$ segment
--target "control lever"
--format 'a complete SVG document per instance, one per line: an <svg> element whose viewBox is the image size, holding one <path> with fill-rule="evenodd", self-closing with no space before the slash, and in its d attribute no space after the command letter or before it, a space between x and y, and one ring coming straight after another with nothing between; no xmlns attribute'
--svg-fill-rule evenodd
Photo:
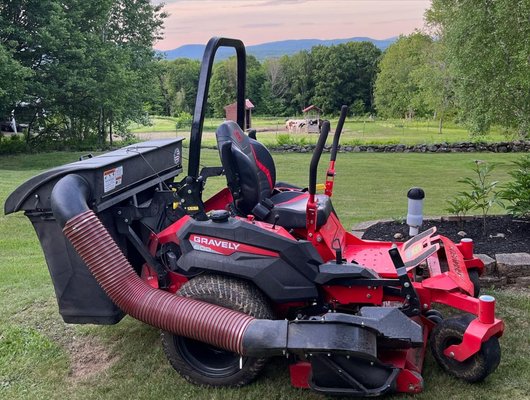
<svg viewBox="0 0 530 400"><path fill-rule="evenodd" d="M326 175L325 190L325 194L331 198L333 191L334 180L335 174L335 163L339 144L340 136L341 135L348 110L348 106L344 105L341 108L341 112L337 126L334 136L331 151L330 161Z"/></svg>
<svg viewBox="0 0 530 400"><path fill-rule="evenodd" d="M335 251L336 255L336 264L339 265L343 263L342 252L340 241L338 238L337 238L333 240L332 249ZM336 242L338 242L338 245L335 245Z"/></svg>
<svg viewBox="0 0 530 400"><path fill-rule="evenodd" d="M419 297L411 281L400 253L395 244L388 252L396 270L401 287L401 294L406 298L406 305L401 308L402 312L409 316L419 315L421 309Z"/></svg>

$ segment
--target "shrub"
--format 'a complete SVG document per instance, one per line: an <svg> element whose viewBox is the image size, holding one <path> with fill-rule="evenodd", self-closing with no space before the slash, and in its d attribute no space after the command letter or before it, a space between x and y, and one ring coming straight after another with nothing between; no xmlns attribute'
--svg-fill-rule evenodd
<svg viewBox="0 0 530 400"><path fill-rule="evenodd" d="M293 137L291 135L287 134L278 134L276 138L277 143L279 146L286 145L291 145L295 143L295 141Z"/></svg>
<svg viewBox="0 0 530 400"><path fill-rule="evenodd" d="M460 194L451 199L447 200L448 206L446 209L446 211L453 215L455 215L462 221L468 213L473 207L471 200L467 197Z"/></svg>
<svg viewBox="0 0 530 400"><path fill-rule="evenodd" d="M26 152L28 150L28 146L21 136L17 135L11 135L9 138L0 136L0 154L14 154Z"/></svg>
<svg viewBox="0 0 530 400"><path fill-rule="evenodd" d="M184 112L180 112L176 117L175 119L176 123L176 129L189 128L191 128L192 120L192 116L190 113Z"/></svg>
<svg viewBox="0 0 530 400"><path fill-rule="evenodd" d="M490 182L489 179L491 173L495 167L495 164L489 164L480 160L476 160L473 168L476 178L467 177L457 181L467 185L469 190L459 192L453 199L448 201L450 206L446 209L450 212L454 212L459 216L463 217L469 210L480 210L483 221L483 232L485 235L486 229L486 218L491 207L495 204L500 204L498 194L495 189L498 183L497 181Z"/></svg>
<svg viewBox="0 0 530 400"><path fill-rule="evenodd" d="M509 174L514 180L506 185L500 193L501 198L510 203L505 208L512 215L520 217L530 217L530 155L526 154L518 160L514 161L515 169L509 172Z"/></svg>

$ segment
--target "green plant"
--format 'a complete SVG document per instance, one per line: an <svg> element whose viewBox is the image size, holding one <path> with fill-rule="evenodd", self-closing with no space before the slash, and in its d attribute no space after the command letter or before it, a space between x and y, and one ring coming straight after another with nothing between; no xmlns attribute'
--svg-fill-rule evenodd
<svg viewBox="0 0 530 400"><path fill-rule="evenodd" d="M0 137L0 154L14 154L26 152L28 150L28 146L21 136L17 135L12 135L9 137Z"/></svg>
<svg viewBox="0 0 530 400"><path fill-rule="evenodd" d="M405 224L406 220L406 216L401 215L399 216L392 216L391 218L393 223L394 222L396 224Z"/></svg>
<svg viewBox="0 0 530 400"><path fill-rule="evenodd" d="M481 212L483 223L483 232L485 235L486 229L486 218L491 207L495 204L500 204L498 193L495 191L498 181L494 181L490 182L490 176L496 165L479 160L475 160L475 165L473 168L476 178L467 177L457 181L466 184L470 190L459 192L458 197L468 200L471 207L470 209L480 210Z"/></svg>
<svg viewBox="0 0 530 400"><path fill-rule="evenodd" d="M509 172L509 174L514 180L508 183L499 194L502 199L510 203L509 205L505 206L506 210L511 214L520 217L530 217L530 155L526 154L518 160L514 161L515 169Z"/></svg>
<svg viewBox="0 0 530 400"><path fill-rule="evenodd" d="M294 144L295 141L291 135L287 134L278 134L276 138L277 144L280 146L285 145L289 145Z"/></svg>
<svg viewBox="0 0 530 400"><path fill-rule="evenodd" d="M192 115L186 112L181 112L176 116L175 120L176 124L176 128L177 130L181 128L190 128L192 123Z"/></svg>
<svg viewBox="0 0 530 400"><path fill-rule="evenodd" d="M459 222L462 227L464 218L473 207L471 200L467 197L461 194L458 194L451 199L447 200L448 206L444 209L448 212L453 215L455 215L459 218Z"/></svg>

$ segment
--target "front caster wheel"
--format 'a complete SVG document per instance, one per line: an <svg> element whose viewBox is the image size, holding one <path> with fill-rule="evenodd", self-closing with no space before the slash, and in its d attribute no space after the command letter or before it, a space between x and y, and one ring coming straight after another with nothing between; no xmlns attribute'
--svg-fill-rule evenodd
<svg viewBox="0 0 530 400"><path fill-rule="evenodd" d="M443 316L441 312L437 310L433 309L431 309L425 313L425 317L431 321L436 324L438 324L443 321Z"/></svg>
<svg viewBox="0 0 530 400"><path fill-rule="evenodd" d="M265 365L267 358L242 357L238 354L227 351L204 343L167 332L161 332L162 344L167 357L174 369L183 377L190 382L198 385L218 387L222 386L237 387L245 385L254 380ZM209 275L202 275L192 279L182 286L177 295L204 301L235 310L248 314L259 319L274 319L273 313L265 296L254 286L249 282L221 276Z"/></svg>
<svg viewBox="0 0 530 400"><path fill-rule="evenodd" d="M496 369L499 364L501 352L497 337L492 337L481 345L480 351L464 361L460 362L444 355L444 350L450 346L460 344L462 341L464 333L469 324L475 317L468 314L458 316L445 319L437 324L430 337L430 345L433 356L441 367L449 374L469 382L479 382L483 380Z"/></svg>
<svg viewBox="0 0 530 400"><path fill-rule="evenodd" d="M480 290L481 288L480 286L479 273L478 269L474 268L468 270L468 272L469 278L473 285L473 297L478 298L480 294Z"/></svg>

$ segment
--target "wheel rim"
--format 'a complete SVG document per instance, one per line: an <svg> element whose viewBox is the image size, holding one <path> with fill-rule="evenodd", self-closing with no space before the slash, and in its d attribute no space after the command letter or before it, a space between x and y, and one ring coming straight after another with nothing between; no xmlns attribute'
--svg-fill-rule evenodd
<svg viewBox="0 0 530 400"><path fill-rule="evenodd" d="M187 363L203 375L214 378L219 378L231 376L240 370L240 360L241 356L236 353L231 352L197 341L179 336L174 336L174 340L176 345L179 349L182 357ZM245 358L242 359L244 364Z"/></svg>
<svg viewBox="0 0 530 400"><path fill-rule="evenodd" d="M462 343L462 337L453 336L449 336L442 342L440 352L440 356L444 358L446 363L453 368L459 367L467 367L474 363L475 355L472 356L462 361L458 361L452 358L445 355L444 350L453 345L458 345Z"/></svg>

